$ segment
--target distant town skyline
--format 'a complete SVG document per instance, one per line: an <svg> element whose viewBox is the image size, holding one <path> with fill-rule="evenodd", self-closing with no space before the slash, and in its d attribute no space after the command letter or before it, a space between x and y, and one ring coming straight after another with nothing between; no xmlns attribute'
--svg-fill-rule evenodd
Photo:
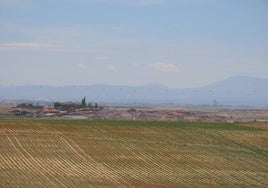
<svg viewBox="0 0 268 188"><path fill-rule="evenodd" d="M55 1L27 0L2 0L0 4L0 85L50 85L54 86L103 84L112 85L143 85L155 83L174 88L189 88L203 86L233 76L239 75L263 78L268 78L268 2L264 0L227 0L223 1L209 0L198 1L194 0L59 0Z"/></svg>

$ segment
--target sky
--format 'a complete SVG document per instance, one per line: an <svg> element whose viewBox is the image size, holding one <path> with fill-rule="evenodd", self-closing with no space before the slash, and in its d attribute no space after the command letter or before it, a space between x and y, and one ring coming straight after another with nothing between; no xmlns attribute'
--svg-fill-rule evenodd
<svg viewBox="0 0 268 188"><path fill-rule="evenodd" d="M152 84L161 84L173 88L187 88L203 86L233 76L248 76L264 78L268 78L268 0L262 0L56 0L0 0L0 86L21 85L50 85L54 86L103 84L132 86Z"/></svg>

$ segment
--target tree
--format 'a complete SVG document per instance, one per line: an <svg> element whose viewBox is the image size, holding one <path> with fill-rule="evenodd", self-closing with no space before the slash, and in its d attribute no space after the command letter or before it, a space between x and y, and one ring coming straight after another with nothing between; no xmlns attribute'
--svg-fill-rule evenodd
<svg viewBox="0 0 268 188"><path fill-rule="evenodd" d="M55 102L54 104L54 108L56 108L56 109L61 107L61 103L59 102Z"/></svg>
<svg viewBox="0 0 268 188"><path fill-rule="evenodd" d="M91 102L89 102L88 107L91 108L92 108L92 106Z"/></svg>
<svg viewBox="0 0 268 188"><path fill-rule="evenodd" d="M17 105L17 107L26 108L27 106L27 104L26 103L22 103L22 104Z"/></svg>
<svg viewBox="0 0 268 188"><path fill-rule="evenodd" d="M99 108L98 107L98 104L96 102L95 104L95 109Z"/></svg>
<svg viewBox="0 0 268 188"><path fill-rule="evenodd" d="M81 102L81 107L84 108L86 107L86 97L84 97Z"/></svg>

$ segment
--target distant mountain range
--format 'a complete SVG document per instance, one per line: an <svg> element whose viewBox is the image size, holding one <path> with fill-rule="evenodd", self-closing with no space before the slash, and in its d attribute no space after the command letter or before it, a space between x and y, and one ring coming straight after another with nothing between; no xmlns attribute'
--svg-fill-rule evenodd
<svg viewBox="0 0 268 188"><path fill-rule="evenodd" d="M66 86L62 87L40 86L0 86L0 100L27 100L36 101L40 100L51 101L80 101L85 96L87 97L87 101L120 104L127 104L162 105L185 105L202 106L206 105L223 106L239 106L262 107L268 107L268 79L264 79L251 77L237 76L199 88L185 89L175 89L156 84L140 86L121 86L101 85L79 86Z"/></svg>

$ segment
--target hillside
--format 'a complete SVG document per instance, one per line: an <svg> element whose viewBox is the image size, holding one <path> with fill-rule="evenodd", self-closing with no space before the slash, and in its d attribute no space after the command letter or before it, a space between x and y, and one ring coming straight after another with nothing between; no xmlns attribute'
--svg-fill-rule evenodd
<svg viewBox="0 0 268 188"><path fill-rule="evenodd" d="M90 101L94 101L107 103L128 104L139 104L162 105L212 105L215 99L219 105L234 106L268 107L268 79L263 79L238 76L240 77L232 77L225 80L214 83L204 87L188 89L174 89L159 85L149 85L132 87L130 86L117 86L103 85L81 86L67 86L61 87L39 86L20 86L0 87L0 99L5 100L12 100L16 99L31 100L62 101L80 101L82 97L86 96Z"/></svg>
<svg viewBox="0 0 268 188"><path fill-rule="evenodd" d="M226 79L209 85L202 88L203 89L223 90L238 91L267 91L268 81L268 79L264 79L252 77L242 76L235 76Z"/></svg>

